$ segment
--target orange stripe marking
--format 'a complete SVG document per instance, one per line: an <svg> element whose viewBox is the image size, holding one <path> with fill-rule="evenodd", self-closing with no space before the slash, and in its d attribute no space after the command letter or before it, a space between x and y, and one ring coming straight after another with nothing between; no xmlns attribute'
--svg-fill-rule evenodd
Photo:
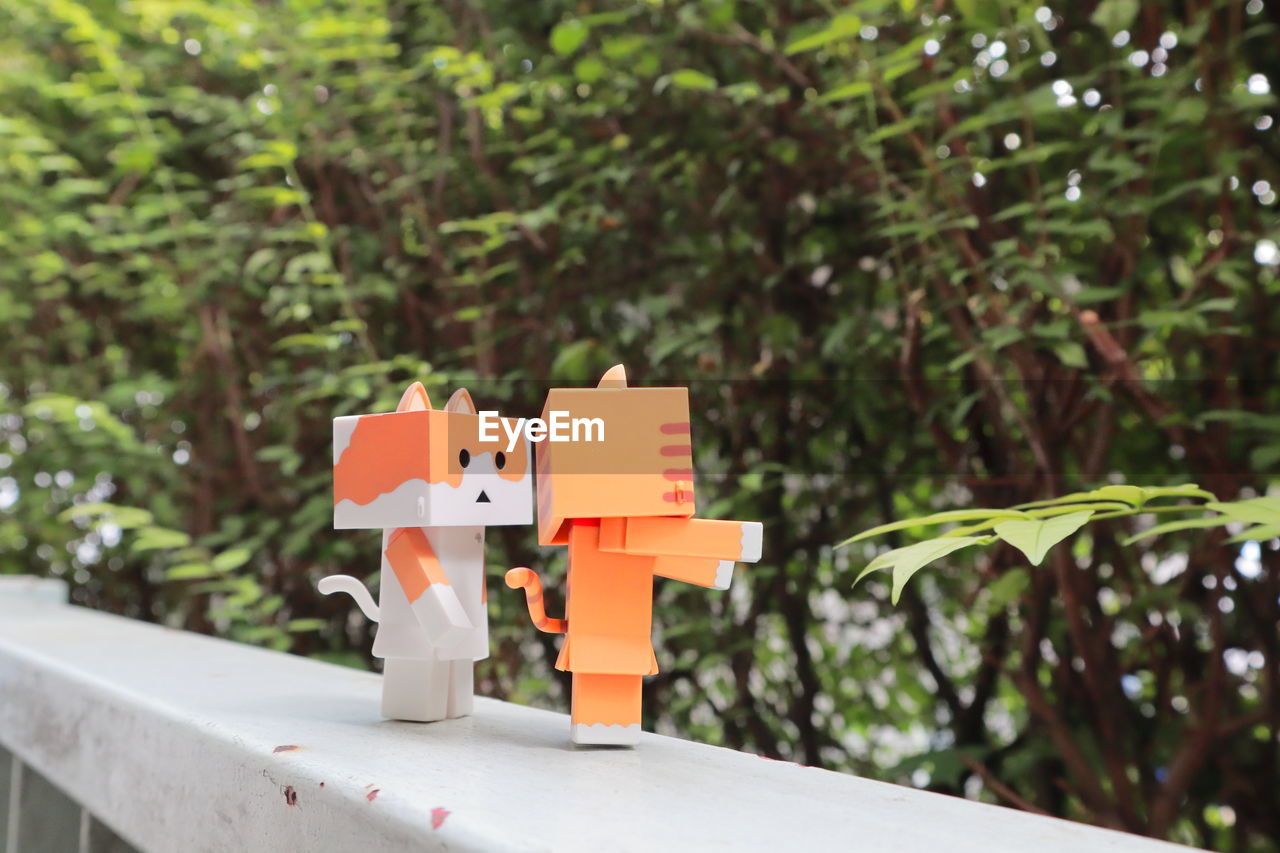
<svg viewBox="0 0 1280 853"><path fill-rule="evenodd" d="M426 537L419 528L400 528L390 537L385 553L388 562L399 580L409 602L415 602L434 583L448 584L448 579Z"/></svg>

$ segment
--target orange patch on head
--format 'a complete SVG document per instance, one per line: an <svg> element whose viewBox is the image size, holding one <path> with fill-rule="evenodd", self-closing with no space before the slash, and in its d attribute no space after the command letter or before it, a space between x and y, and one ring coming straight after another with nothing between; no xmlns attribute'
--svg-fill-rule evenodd
<svg viewBox="0 0 1280 853"><path fill-rule="evenodd" d="M438 483L442 477L432 477L431 455L429 451L433 420L442 413L422 410L361 416L345 449L334 466L334 504L349 499L359 505L366 505L382 494L394 491L401 483L415 479Z"/></svg>
<svg viewBox="0 0 1280 853"><path fill-rule="evenodd" d="M417 479L431 484L444 483L456 488L461 485L465 472L460 451L466 450L470 454L491 453L496 467L500 452L503 465L496 473L505 480L519 481L528 473L528 446L522 437L511 452L506 452L507 436L504 428L496 429L497 438L483 443L479 436L479 415L465 411L439 411L420 408L430 403L417 383L406 392L400 412L360 416L346 446L334 466L334 504L348 499L362 507L409 481Z"/></svg>

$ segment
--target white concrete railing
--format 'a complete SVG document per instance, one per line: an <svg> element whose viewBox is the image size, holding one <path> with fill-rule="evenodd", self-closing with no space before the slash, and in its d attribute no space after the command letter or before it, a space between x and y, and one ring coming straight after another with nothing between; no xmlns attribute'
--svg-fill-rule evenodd
<svg viewBox="0 0 1280 853"><path fill-rule="evenodd" d="M0 799L0 845L9 853L52 851L208 851L555 850L776 850L1118 851L1130 853L1187 850L1141 838L660 736L646 734L636 750L577 750L569 746L566 716L480 698L473 717L430 724L397 723L379 719L379 676L71 607L39 596L7 594L0 583L0 774Z"/></svg>

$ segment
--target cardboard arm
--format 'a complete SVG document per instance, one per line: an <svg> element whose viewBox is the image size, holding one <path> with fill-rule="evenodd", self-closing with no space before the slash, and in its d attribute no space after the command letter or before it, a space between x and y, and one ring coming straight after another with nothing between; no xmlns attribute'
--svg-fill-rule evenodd
<svg viewBox="0 0 1280 853"><path fill-rule="evenodd" d="M713 558L661 556L655 559L653 570L655 574L669 578L706 587L723 590L728 589L732 581L734 564L734 560L718 560Z"/></svg>
<svg viewBox="0 0 1280 853"><path fill-rule="evenodd" d="M404 591L416 618L433 644L440 645L452 642L460 634L473 627L449 582L447 575L421 528L401 528L391 535L385 555Z"/></svg>
<svg viewBox="0 0 1280 853"><path fill-rule="evenodd" d="M762 539L761 523L672 517L604 518L601 524L600 547L602 551L660 557L685 558L694 557L720 561L756 562L760 558Z"/></svg>

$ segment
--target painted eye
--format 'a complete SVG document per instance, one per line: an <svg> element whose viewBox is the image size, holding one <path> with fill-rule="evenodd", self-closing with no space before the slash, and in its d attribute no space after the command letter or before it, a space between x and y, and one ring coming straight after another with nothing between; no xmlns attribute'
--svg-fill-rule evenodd
<svg viewBox="0 0 1280 853"><path fill-rule="evenodd" d="M459 453L459 460L460 466L464 469L468 467L471 460L471 456L468 450L462 449Z"/></svg>
<svg viewBox="0 0 1280 853"><path fill-rule="evenodd" d="M505 467L506 459L504 452L498 451L495 456L495 464L497 469L501 470Z"/></svg>

